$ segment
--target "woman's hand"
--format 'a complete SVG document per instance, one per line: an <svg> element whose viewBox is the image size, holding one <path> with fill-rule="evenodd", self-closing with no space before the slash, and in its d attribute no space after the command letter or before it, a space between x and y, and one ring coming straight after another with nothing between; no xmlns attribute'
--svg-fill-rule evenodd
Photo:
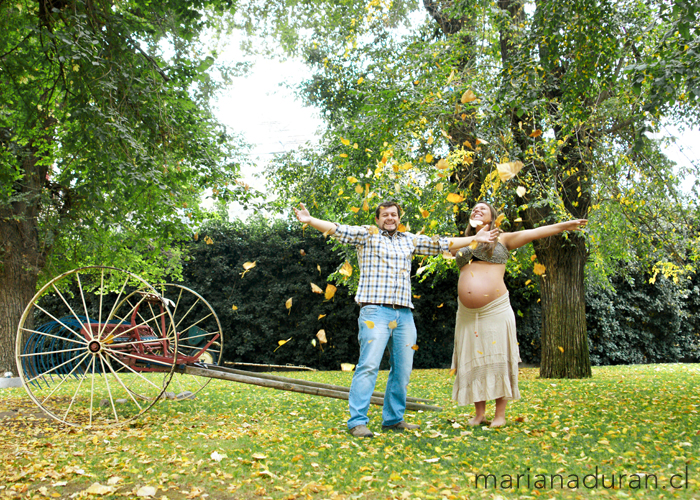
<svg viewBox="0 0 700 500"><path fill-rule="evenodd" d="M585 219L577 219L579 220L574 220L561 223L563 228L562 231L572 231L579 230L583 229L586 225L588 221Z"/></svg>

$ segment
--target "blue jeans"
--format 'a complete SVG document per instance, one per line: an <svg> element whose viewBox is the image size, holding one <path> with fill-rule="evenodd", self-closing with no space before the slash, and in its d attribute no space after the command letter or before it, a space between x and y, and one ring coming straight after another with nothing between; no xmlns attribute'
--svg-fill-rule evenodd
<svg viewBox="0 0 700 500"><path fill-rule="evenodd" d="M369 305L361 308L358 321L359 331L360 356L353 377L349 394L349 402L350 418L347 423L349 429L368 423L367 413L375 386L380 364L386 347L388 347L390 356L390 369L386 388L382 415L384 426L390 426L402 421L406 406L407 388L411 371L417 335L411 308L393 309L389 307ZM396 327L390 330L389 325L392 321L396 321Z"/></svg>

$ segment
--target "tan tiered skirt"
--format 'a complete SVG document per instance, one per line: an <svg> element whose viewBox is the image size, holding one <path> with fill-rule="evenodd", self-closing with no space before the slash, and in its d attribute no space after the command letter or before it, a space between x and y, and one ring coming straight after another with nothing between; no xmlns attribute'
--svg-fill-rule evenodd
<svg viewBox="0 0 700 500"><path fill-rule="evenodd" d="M468 309L458 300L452 369L456 371L452 397L460 405L467 405L476 402L494 400L500 398L511 400L520 399L518 384L518 364L520 360L516 334L515 316L509 302L508 293L478 309Z"/></svg>

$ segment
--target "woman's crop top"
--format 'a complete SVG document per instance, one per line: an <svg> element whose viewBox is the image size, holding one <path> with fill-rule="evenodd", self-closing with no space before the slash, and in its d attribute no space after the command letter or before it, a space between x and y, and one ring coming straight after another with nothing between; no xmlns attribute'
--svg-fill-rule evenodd
<svg viewBox="0 0 700 500"><path fill-rule="evenodd" d="M486 246L481 244L480 244L474 249L470 248L469 246L461 248L455 256L455 260L458 267L460 269L472 260L483 261L495 264L504 264L507 262L509 255L507 248L501 243L497 242L493 250L493 254L489 258Z"/></svg>

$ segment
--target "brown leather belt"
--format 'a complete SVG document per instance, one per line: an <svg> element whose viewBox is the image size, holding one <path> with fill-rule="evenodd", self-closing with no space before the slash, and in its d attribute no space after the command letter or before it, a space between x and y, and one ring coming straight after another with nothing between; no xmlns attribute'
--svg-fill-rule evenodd
<svg viewBox="0 0 700 500"><path fill-rule="evenodd" d="M401 309L409 307L407 306L393 304L389 304L369 303L360 303L361 307L369 306L371 305L376 306L380 306L395 309Z"/></svg>

